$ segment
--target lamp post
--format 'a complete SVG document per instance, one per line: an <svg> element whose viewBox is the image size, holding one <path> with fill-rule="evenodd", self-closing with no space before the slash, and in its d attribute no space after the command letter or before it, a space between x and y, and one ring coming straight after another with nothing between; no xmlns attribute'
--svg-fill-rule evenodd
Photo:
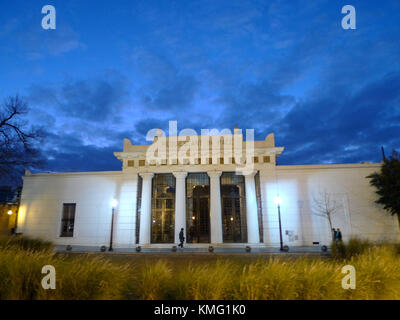
<svg viewBox="0 0 400 320"><path fill-rule="evenodd" d="M108 252L109 251L113 251L113 246L112 248L113 242L113 233L114 215L115 207L116 207L118 203L117 200L113 199L110 204L112 208L111 226L110 237L110 244Z"/></svg>
<svg viewBox="0 0 400 320"><path fill-rule="evenodd" d="M282 199L278 196L276 196L274 200L277 205L278 209L279 228L280 236L280 251L283 251L283 245L282 234L281 219L280 210L280 206L282 202Z"/></svg>

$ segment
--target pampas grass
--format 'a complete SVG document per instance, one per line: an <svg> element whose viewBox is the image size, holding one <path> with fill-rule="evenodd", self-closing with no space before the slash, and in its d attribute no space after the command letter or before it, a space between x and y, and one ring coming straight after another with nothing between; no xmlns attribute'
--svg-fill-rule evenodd
<svg viewBox="0 0 400 320"><path fill-rule="evenodd" d="M244 262L234 257L228 259L213 261L204 261L199 264L192 261L181 267L162 259L131 264L113 261L112 256L92 254L80 255L70 255L56 254L46 246L36 245L26 245L26 241L11 245L0 245L0 299L79 299L83 300L100 299L203 299L207 300L222 299L275 300L365 299L400 299L400 257L396 247L392 245L383 245L375 246L364 243L360 245L356 241L351 244L343 244L344 258L310 257L273 256L269 258ZM41 286L41 281L44 276L41 272L43 265L53 265L56 270L56 290L44 290ZM353 265L356 271L356 290L343 290L341 283L344 276L341 272L344 265Z"/></svg>

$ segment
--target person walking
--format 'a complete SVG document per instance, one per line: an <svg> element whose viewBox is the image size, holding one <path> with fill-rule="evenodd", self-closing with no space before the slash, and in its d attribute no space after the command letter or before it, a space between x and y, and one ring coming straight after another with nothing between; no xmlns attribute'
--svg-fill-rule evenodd
<svg viewBox="0 0 400 320"><path fill-rule="evenodd" d="M337 238L337 232L334 227L333 229L332 227L332 241L336 242Z"/></svg>
<svg viewBox="0 0 400 320"><path fill-rule="evenodd" d="M183 248L183 244L185 240L184 233L184 228L181 228L181 230L179 234L179 236L180 244L178 246L182 248Z"/></svg>
<svg viewBox="0 0 400 320"><path fill-rule="evenodd" d="M342 242L342 234L339 228L337 228L337 232L336 230L337 236L336 237L338 242Z"/></svg>

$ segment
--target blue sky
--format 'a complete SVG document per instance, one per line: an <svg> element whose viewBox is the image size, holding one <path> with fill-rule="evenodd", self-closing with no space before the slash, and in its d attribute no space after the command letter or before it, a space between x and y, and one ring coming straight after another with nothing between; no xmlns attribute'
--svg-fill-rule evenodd
<svg viewBox="0 0 400 320"><path fill-rule="evenodd" d="M0 99L18 93L28 101L31 109L28 119L31 124L43 126L48 134L40 149L47 160L44 171L119 170L120 163L111 152L122 150L123 137L130 138L133 143L144 144L147 131L153 128L168 128L168 120L178 120L178 129L222 128L255 128L256 139L263 139L269 133L274 131L277 145L285 147L285 152L279 159L279 164L349 163L364 161L381 161L380 146L384 146L388 152L400 148L400 4L397 0L367 1L297 0L291 1L214 1L120 1L81 0L77 1L0 1ZM356 8L357 30L343 30L341 26L341 7L349 3ZM41 9L44 4L52 4L57 10L57 30L43 30Z"/></svg>

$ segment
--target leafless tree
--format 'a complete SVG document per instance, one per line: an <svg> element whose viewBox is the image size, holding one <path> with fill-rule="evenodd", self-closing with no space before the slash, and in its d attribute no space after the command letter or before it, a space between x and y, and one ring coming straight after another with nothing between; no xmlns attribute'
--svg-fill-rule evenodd
<svg viewBox="0 0 400 320"><path fill-rule="evenodd" d="M319 190L318 194L313 196L313 214L327 219L329 224L331 234L333 226L332 223L332 219L335 214L340 208L340 204L334 199L332 195L325 190ZM332 236L333 239L333 233Z"/></svg>
<svg viewBox="0 0 400 320"><path fill-rule="evenodd" d="M16 96L7 98L0 106L0 180L3 180L7 177L15 177L19 174L26 168L37 166L43 163L40 156L40 153L36 147L43 135L42 129L29 126L25 118L28 112L27 104L17 95Z"/></svg>

